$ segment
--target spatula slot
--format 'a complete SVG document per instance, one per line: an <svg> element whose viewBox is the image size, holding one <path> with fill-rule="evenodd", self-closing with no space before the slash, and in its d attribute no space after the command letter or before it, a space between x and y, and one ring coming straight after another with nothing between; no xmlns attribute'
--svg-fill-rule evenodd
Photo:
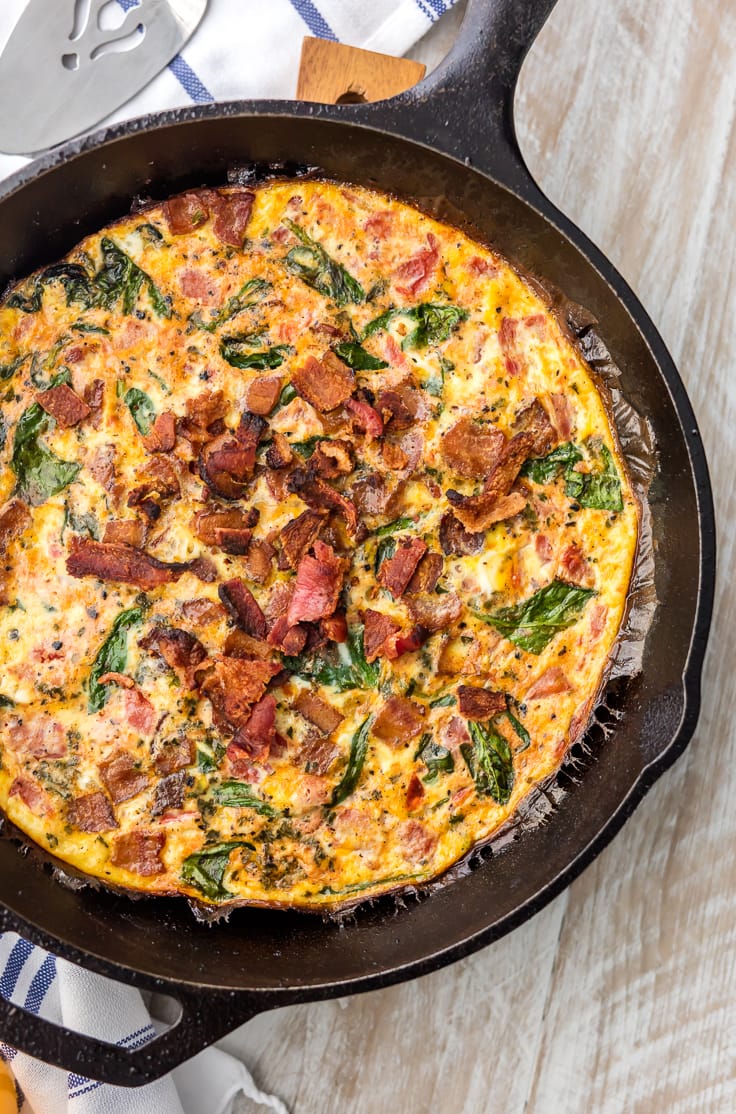
<svg viewBox="0 0 736 1114"><path fill-rule="evenodd" d="M105 42L96 47L92 52L90 56L93 61L101 57L111 54L123 53L134 49L141 44L145 36L146 30L144 24L138 24L132 31L122 37Z"/></svg>
<svg viewBox="0 0 736 1114"><path fill-rule="evenodd" d="M79 55L75 52L73 53L69 53L63 54L61 59L63 67L67 70L73 71L79 69Z"/></svg>
<svg viewBox="0 0 736 1114"><path fill-rule="evenodd" d="M129 12L141 5L141 0L125 0L121 3L116 0L95 0L98 6L97 15L97 27L103 31L113 31L119 29L125 21Z"/></svg>
<svg viewBox="0 0 736 1114"><path fill-rule="evenodd" d="M80 38L86 29L89 20L91 0L75 0L74 9L74 20L72 30L69 36L70 41L75 41ZM77 68L76 67L65 67L67 68Z"/></svg>

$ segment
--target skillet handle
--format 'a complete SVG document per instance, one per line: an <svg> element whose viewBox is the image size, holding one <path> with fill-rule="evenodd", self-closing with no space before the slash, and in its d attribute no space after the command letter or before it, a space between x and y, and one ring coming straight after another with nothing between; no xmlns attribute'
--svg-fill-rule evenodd
<svg viewBox="0 0 736 1114"><path fill-rule="evenodd" d="M439 66L417 85L391 100L351 107L360 119L390 131L395 131L445 152L480 170L531 201L540 194L524 162L516 137L513 113L514 94L522 64L538 33L555 5L556 0L468 0L466 13L451 51Z"/></svg>
<svg viewBox="0 0 736 1114"><path fill-rule="evenodd" d="M15 1049L80 1077L118 1086L136 1087L155 1081L256 1015L263 1006L253 996L208 990L201 992L173 988L159 980L135 979L140 986L166 994L175 999L180 1008L179 1018L169 1028L138 1048L133 1040L127 1047L74 1031L14 1004L0 994L0 1040ZM0 929L16 931L16 926L2 910Z"/></svg>

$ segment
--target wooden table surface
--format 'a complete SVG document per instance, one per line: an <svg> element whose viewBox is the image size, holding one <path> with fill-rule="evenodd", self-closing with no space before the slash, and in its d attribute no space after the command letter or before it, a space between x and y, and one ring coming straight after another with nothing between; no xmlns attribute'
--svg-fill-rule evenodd
<svg viewBox="0 0 736 1114"><path fill-rule="evenodd" d="M720 536L720 582L705 674L703 709L694 741L675 767L661 779L610 847L569 889L525 926L468 960L409 984L348 999L288 1008L253 1020L223 1043L247 1061L261 1086L282 1096L292 1114L421 1114L434 1109L456 1114L692 1114L736 1111L736 593L729 582L736 536L736 489L733 446L736 423L736 304L733 296L736 211L736 4L731 0L560 0L524 68L516 107L521 143L533 173L550 197L599 244L637 291L672 351L697 413L714 481ZM431 61L458 19L454 15L415 56ZM237 1114L255 1114L260 1108L243 1099Z"/></svg>

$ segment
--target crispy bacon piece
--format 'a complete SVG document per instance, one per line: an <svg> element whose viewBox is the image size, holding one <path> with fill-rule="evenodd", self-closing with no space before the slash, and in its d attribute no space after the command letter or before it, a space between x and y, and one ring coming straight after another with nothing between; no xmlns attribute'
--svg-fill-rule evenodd
<svg viewBox="0 0 736 1114"><path fill-rule="evenodd" d="M463 417L443 435L440 446L440 451L444 459L452 470L465 477L473 479L486 479L498 461L505 443L505 437L502 431L486 424L482 424L468 417Z"/></svg>
<svg viewBox="0 0 736 1114"><path fill-rule="evenodd" d="M392 389L386 389L379 392L376 399L375 408L381 417L385 426L390 426L392 432L407 429L413 425L417 415L418 401L416 388L410 383L405 382Z"/></svg>
<svg viewBox="0 0 736 1114"><path fill-rule="evenodd" d="M170 668L174 670L190 689L194 687L194 669L204 661L207 656L207 651L200 641L188 631L174 627L156 626L138 643L142 648L157 653Z"/></svg>
<svg viewBox="0 0 736 1114"><path fill-rule="evenodd" d="M242 414L239 426L234 436L227 432L220 435L203 447L199 460L200 477L217 495L229 500L241 498L245 492L247 482L252 478L258 443L267 426L263 418L253 414Z"/></svg>
<svg viewBox="0 0 736 1114"><path fill-rule="evenodd" d="M33 813L38 816L51 816L52 810L48 797L46 793L33 778L18 774L13 780L8 791L8 797L18 796L29 809Z"/></svg>
<svg viewBox="0 0 736 1114"><path fill-rule="evenodd" d="M428 632L435 632L452 624L458 619L463 609L463 604L459 597L451 593L441 595L419 596L412 598L409 603L409 610L413 618Z"/></svg>
<svg viewBox="0 0 736 1114"><path fill-rule="evenodd" d="M434 853L437 843L437 837L421 822L412 819L400 824L400 836L403 852L406 859L413 863L417 863L428 860Z"/></svg>
<svg viewBox="0 0 736 1114"><path fill-rule="evenodd" d="M413 773L408 784L406 795L406 805L408 811L413 811L423 799L425 795L425 790L420 779L416 773Z"/></svg>
<svg viewBox="0 0 736 1114"><path fill-rule="evenodd" d="M267 641L269 645L278 648L284 653L292 656L301 653L306 643L308 635L308 628L302 624L290 625L286 615L281 615L276 620L270 630Z"/></svg>
<svg viewBox="0 0 736 1114"><path fill-rule="evenodd" d="M210 660L211 664L201 671L207 673L201 684L201 691L212 703L214 723L222 730L236 730L247 722L252 707L263 695L267 684L282 668L280 663L257 660L242 660L237 658L221 656Z"/></svg>
<svg viewBox="0 0 736 1114"><path fill-rule="evenodd" d="M181 734L164 740L155 740L153 746L153 761L156 772L163 776L167 776L183 769L193 764L195 757L195 745L193 739Z"/></svg>
<svg viewBox="0 0 736 1114"><path fill-rule="evenodd" d="M32 523L32 516L27 505L18 499L14 499L3 508L0 514L0 553L5 553L10 543L24 533Z"/></svg>
<svg viewBox="0 0 736 1114"><path fill-rule="evenodd" d="M560 559L560 574L565 580L578 586L589 587L594 583L595 577L592 567L577 543L571 543L564 551Z"/></svg>
<svg viewBox="0 0 736 1114"><path fill-rule="evenodd" d="M206 222L209 216L209 209L206 203L204 191L192 191L169 199L162 207L171 232L176 235L180 235L192 232Z"/></svg>
<svg viewBox="0 0 736 1114"><path fill-rule="evenodd" d="M131 755L123 749L115 753L111 758L101 763L99 767L101 779L111 798L116 804L131 798L144 790L148 785L149 779L146 773L137 767Z"/></svg>
<svg viewBox="0 0 736 1114"><path fill-rule="evenodd" d="M224 243L238 248L242 248L255 197L251 191L240 190L232 193L224 194L213 191L208 191L208 202L214 217L213 229L216 236Z"/></svg>
<svg viewBox="0 0 736 1114"><path fill-rule="evenodd" d="M102 418L102 411L104 400L104 380L96 378L85 386L83 393L84 402L90 407L92 424L95 429L99 428Z"/></svg>
<svg viewBox="0 0 736 1114"><path fill-rule="evenodd" d="M75 798L71 802L69 806L69 819L72 825L82 832L99 832L111 830L119 826L114 814L111 802L107 795L101 791L95 791Z"/></svg>
<svg viewBox="0 0 736 1114"><path fill-rule="evenodd" d="M329 770L340 753L340 749L325 735L314 732L310 732L298 753L297 758L304 767L306 773L324 776Z"/></svg>
<svg viewBox="0 0 736 1114"><path fill-rule="evenodd" d="M75 536L71 537L71 547L66 563L67 573L77 578L92 576L98 579L133 584L145 590L151 590L165 583L176 581L187 571L195 571L196 562L171 563L163 562L140 550L128 545L96 542L92 538Z"/></svg>
<svg viewBox="0 0 736 1114"><path fill-rule="evenodd" d="M302 621L312 621L329 616L335 611L343 584L346 568L346 562L336 556L331 546L317 540L314 544L314 556L304 555L299 563L294 591L287 614L288 624L293 626Z"/></svg>
<svg viewBox="0 0 736 1114"><path fill-rule="evenodd" d="M176 440L176 420L174 414L168 410L158 414L148 435L143 437L144 446L148 452L155 453L170 452L174 448Z"/></svg>
<svg viewBox="0 0 736 1114"><path fill-rule="evenodd" d="M346 408L353 414L354 424L368 435L369 439L375 439L382 436L384 427L383 420L378 412L369 403L359 400L349 398L346 403Z"/></svg>
<svg viewBox="0 0 736 1114"><path fill-rule="evenodd" d="M123 700L127 722L136 730L145 735L151 735L155 729L157 718L155 708L145 695L134 687L125 691Z"/></svg>
<svg viewBox="0 0 736 1114"><path fill-rule="evenodd" d="M245 558L244 565L248 577L260 584L265 584L271 574L273 558L275 554L275 549L270 543L264 540L250 542Z"/></svg>
<svg viewBox="0 0 736 1114"><path fill-rule="evenodd" d="M297 369L292 376L292 383L297 392L319 411L326 412L333 410L349 399L355 387L355 373L331 351L327 351L320 361L310 355L302 367Z"/></svg>
<svg viewBox="0 0 736 1114"><path fill-rule="evenodd" d="M437 552L427 552L420 560L405 590L406 595L413 595L433 592L442 573L444 565L443 557Z"/></svg>
<svg viewBox="0 0 736 1114"><path fill-rule="evenodd" d="M268 631L268 625L265 617L258 603L243 580L236 577L218 586L218 593L221 601L241 628L248 634L256 638L264 639Z"/></svg>
<svg viewBox="0 0 736 1114"><path fill-rule="evenodd" d="M164 832L153 832L147 833L136 830L114 837L111 858L112 864L133 873L148 877L161 873L165 868L160 856L165 844L166 838Z"/></svg>
<svg viewBox="0 0 736 1114"><path fill-rule="evenodd" d="M486 481L482 494L475 496L464 496L453 490L447 491L447 498L453 506L455 515L469 531L478 532L486 529L495 522L519 513L526 503L526 499L518 493L513 493L514 497L509 496L509 490L516 479L523 463L529 456L534 440L530 432L521 432L506 443L496 464Z"/></svg>
<svg viewBox="0 0 736 1114"><path fill-rule="evenodd" d="M188 621L201 626L224 620L227 612L219 602L208 598L197 598L183 601L179 605L182 616Z"/></svg>
<svg viewBox="0 0 736 1114"><path fill-rule="evenodd" d="M536 457L545 455L550 451L556 439L554 429L547 413L539 399L535 398L532 402L525 406L516 418L515 429L529 433L534 440L530 443L529 455Z"/></svg>
<svg viewBox="0 0 736 1114"><path fill-rule="evenodd" d="M36 400L44 410L54 418L59 426L63 428L72 428L91 415L91 408L69 385L63 383L36 394Z"/></svg>
<svg viewBox="0 0 736 1114"><path fill-rule="evenodd" d="M351 493L354 504L358 512L363 515L382 515L388 513L388 507L396 493L387 485L383 476L376 472L369 472L362 475L352 486Z"/></svg>
<svg viewBox="0 0 736 1114"><path fill-rule="evenodd" d="M406 744L420 733L424 726L425 711L422 706L402 696L391 696L384 703L372 726L372 734L396 750Z"/></svg>
<svg viewBox="0 0 736 1114"><path fill-rule="evenodd" d="M372 662L382 656L392 659L398 656L395 647L396 640L401 628L399 623L386 614L370 609L366 609L364 615L364 651L367 662Z"/></svg>
<svg viewBox="0 0 736 1114"><path fill-rule="evenodd" d="M312 724L323 734L331 734L342 722L344 718L339 711L312 691L304 689L294 700L294 706L300 714Z"/></svg>
<svg viewBox="0 0 736 1114"><path fill-rule="evenodd" d="M274 739L275 731L275 723L276 701L272 695L267 695L258 701L253 707L250 715L247 720L237 731L228 749L236 747L253 759L262 759L268 756Z"/></svg>
<svg viewBox="0 0 736 1114"><path fill-rule="evenodd" d="M170 808L177 809L182 807L184 799L184 791L186 783L186 775L181 771L170 774L157 783L155 787L151 813L153 817L159 816Z"/></svg>
<svg viewBox="0 0 736 1114"><path fill-rule="evenodd" d="M572 691L572 687L566 674L560 666L551 666L541 674L528 690L525 697L526 700L542 699Z"/></svg>
<svg viewBox="0 0 736 1114"><path fill-rule="evenodd" d="M287 439L284 434L277 431L273 433L273 441L267 451L265 460L267 467L273 470L279 470L287 467L294 460L294 454Z"/></svg>
<svg viewBox="0 0 736 1114"><path fill-rule="evenodd" d="M136 475L142 482L130 491L127 500L128 507L141 506L150 498L154 496L156 500L162 500L173 497L178 497L180 493L179 479L176 470L170 460L162 457L157 457L148 461L144 469Z"/></svg>
<svg viewBox="0 0 736 1114"><path fill-rule="evenodd" d="M273 656L272 645L262 639L256 638L248 634L240 628L233 628L226 637L223 646L223 652L225 656L249 660L271 660Z"/></svg>
<svg viewBox="0 0 736 1114"><path fill-rule="evenodd" d="M109 520L105 525L103 537L104 544L126 545L141 549L146 540L147 526L143 520L136 518L133 519Z"/></svg>
<svg viewBox="0 0 736 1114"><path fill-rule="evenodd" d="M309 506L314 510L321 511L328 509L336 511L345 519L349 531L354 535L358 523L356 507L349 499L319 477L315 478L309 468L295 468L288 477L287 490L298 495Z"/></svg>
<svg viewBox="0 0 736 1114"><path fill-rule="evenodd" d="M247 389L246 398L247 407L254 414L264 416L270 414L278 401L283 384L283 376L261 376L250 383Z"/></svg>
<svg viewBox="0 0 736 1114"><path fill-rule="evenodd" d="M465 718L476 721L485 721L506 710L507 706L507 699L505 693L467 685L460 685L457 691L458 709Z"/></svg>
<svg viewBox="0 0 736 1114"><path fill-rule="evenodd" d="M187 400L186 405L187 416L179 423L183 433L190 440L206 440L208 431L227 415L230 404L221 390L203 392L194 398Z"/></svg>
<svg viewBox="0 0 736 1114"><path fill-rule="evenodd" d="M334 615L320 619L320 631L327 640L342 643L346 641L348 632L346 616L344 612L336 612Z"/></svg>
<svg viewBox="0 0 736 1114"><path fill-rule="evenodd" d="M427 234L427 246L421 249L394 271L397 292L408 298L414 297L427 288L438 263L439 257L439 247L437 239L431 232Z"/></svg>
<svg viewBox="0 0 736 1114"><path fill-rule="evenodd" d="M407 633L402 633L396 638L394 648L394 657L398 657L407 652L414 652L420 648L426 641L430 632L424 627L420 625L416 625ZM386 656L391 657L388 653Z"/></svg>
<svg viewBox="0 0 736 1114"><path fill-rule="evenodd" d="M208 546L218 546L227 552L239 555L247 551L252 535L252 528L258 520L259 514L255 508L246 511L241 508L215 508L198 511L192 521L192 526L198 538Z"/></svg>
<svg viewBox="0 0 736 1114"><path fill-rule="evenodd" d="M334 479L341 475L348 475L354 468L352 452L352 447L349 442L337 439L320 441L309 459L308 468L312 473L326 479Z"/></svg>
<svg viewBox="0 0 736 1114"><path fill-rule="evenodd" d="M98 484L111 494L115 487L115 467L116 451L114 445L109 444L98 447L86 463L90 473Z"/></svg>
<svg viewBox="0 0 736 1114"><path fill-rule="evenodd" d="M400 543L393 556L386 559L381 564L378 575L378 580L381 585L391 592L394 598L400 598L406 590L421 559L427 551L427 547L424 541L418 537L413 537Z"/></svg>

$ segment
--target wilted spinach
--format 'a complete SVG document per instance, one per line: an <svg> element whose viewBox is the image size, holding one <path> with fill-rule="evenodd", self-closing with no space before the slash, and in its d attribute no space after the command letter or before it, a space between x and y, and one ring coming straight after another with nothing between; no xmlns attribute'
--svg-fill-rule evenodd
<svg viewBox="0 0 736 1114"><path fill-rule="evenodd" d="M300 246L291 249L286 256L286 262L289 269L311 287L330 299L339 307L351 303L360 304L366 301L366 294L359 282L340 264L331 258L319 242L315 241L306 231L287 218L284 222L301 242Z"/></svg>
<svg viewBox="0 0 736 1114"><path fill-rule="evenodd" d="M614 460L607 446L601 445L600 458L602 466L600 471L585 473L577 472L571 469L565 473L565 494L577 501L581 507L619 512L623 510L621 482Z"/></svg>
<svg viewBox="0 0 736 1114"><path fill-rule="evenodd" d="M34 506L40 505L72 483L81 469L81 464L64 460L55 455L39 438L55 425L54 419L43 410L39 403L34 403L22 413L16 427L10 464L17 478L19 492ZM64 380L62 375L56 379L55 384Z"/></svg>
<svg viewBox="0 0 736 1114"><path fill-rule="evenodd" d="M283 658L284 668L295 674L313 679L322 684L329 685L343 691L358 688L373 689L377 686L380 675L380 666L376 663L368 663L364 655L363 636L364 629L362 625L356 625L349 628L347 641L339 647L333 658L329 660L315 655L303 655Z"/></svg>
<svg viewBox="0 0 736 1114"><path fill-rule="evenodd" d="M368 738L373 717L369 716L363 722L354 734L346 767L340 782L335 787L330 802L331 807L336 806L352 794L362 772L368 746Z"/></svg>
<svg viewBox="0 0 736 1114"><path fill-rule="evenodd" d="M280 811L269 804L261 798L254 794L251 786L246 783L235 780L227 780L212 790L212 798L218 804L225 807L250 808L260 815L271 818L281 815Z"/></svg>
<svg viewBox="0 0 736 1114"><path fill-rule="evenodd" d="M389 366L386 362L368 353L358 341L345 341L334 346L333 351L345 364L354 370L363 371L381 370Z"/></svg>
<svg viewBox="0 0 736 1114"><path fill-rule="evenodd" d="M488 614L474 612L476 617L491 626L520 648L534 654L540 654L553 637L576 622L590 598L596 594L594 590L572 585L560 580L555 580L524 601Z"/></svg>
<svg viewBox="0 0 736 1114"><path fill-rule="evenodd" d="M150 276L144 271L108 236L101 239L102 265L94 280L99 292L100 303L108 309L113 308L121 300L123 313L130 314L135 310L141 290L145 288L152 308L159 317L171 318L171 308Z"/></svg>
<svg viewBox="0 0 736 1114"><path fill-rule="evenodd" d="M220 344L220 352L224 360L232 366L241 369L270 370L279 367L283 362L286 355L290 354L294 350L288 345L277 345L259 348L255 347L262 341L263 334L253 333L236 335L224 338Z"/></svg>
<svg viewBox="0 0 736 1114"><path fill-rule="evenodd" d="M131 388L124 394L124 402L128 407L138 430L144 436L148 436L156 417L156 410L151 398L143 391L137 388Z"/></svg>
<svg viewBox="0 0 736 1114"><path fill-rule="evenodd" d="M230 841L214 844L190 855L183 861L181 875L184 881L189 883L211 900L224 900L231 896L231 892L224 886L224 876L228 867L231 853L235 848L246 847L254 851L253 845L245 841Z"/></svg>
<svg viewBox="0 0 736 1114"><path fill-rule="evenodd" d="M114 621L107 636L100 647L91 667L88 682L88 712L97 712L103 708L108 698L109 686L99 684L99 679L108 672L124 673L127 664L128 646L128 633L130 628L140 623L145 616L145 608L138 606L120 612Z"/></svg>
<svg viewBox="0 0 736 1114"><path fill-rule="evenodd" d="M363 334L364 339L382 329L386 329L395 318L400 318L413 323L414 327L404 338L401 345L403 350L416 349L438 344L448 339L452 333L468 315L467 311L451 304L422 303L417 306L409 308L390 308L367 324Z"/></svg>
<svg viewBox="0 0 736 1114"><path fill-rule="evenodd" d="M424 734L421 738L419 747L415 755L415 759L419 759L426 765L428 772L422 779L425 783L432 783L437 780L441 772L452 772L454 768L454 760L450 750L436 742L430 734Z"/></svg>
<svg viewBox="0 0 736 1114"><path fill-rule="evenodd" d="M509 800L514 784L513 758L508 744L504 737L497 733L490 724L481 724L470 720L468 724L472 744L462 744L460 750L473 779L479 796L490 796L499 804L503 805Z"/></svg>

